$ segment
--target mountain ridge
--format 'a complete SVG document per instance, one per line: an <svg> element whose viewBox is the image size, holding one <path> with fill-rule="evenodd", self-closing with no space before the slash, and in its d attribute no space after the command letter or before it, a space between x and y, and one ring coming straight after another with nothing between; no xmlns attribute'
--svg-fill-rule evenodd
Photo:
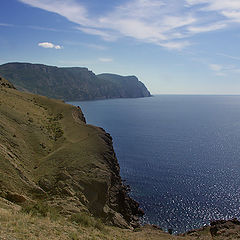
<svg viewBox="0 0 240 240"><path fill-rule="evenodd" d="M0 75L1 75L10 81L20 90L46 96L51 98L62 99L65 101L70 101L93 100L115 98L127 98L150 97L151 95L143 83L138 80L135 76L122 76L110 74L106 78L106 74L95 75L91 70L84 67L62 67L50 66L42 64L22 63L15 62L13 63L8 63L0 65ZM116 78L121 80L116 82Z"/></svg>

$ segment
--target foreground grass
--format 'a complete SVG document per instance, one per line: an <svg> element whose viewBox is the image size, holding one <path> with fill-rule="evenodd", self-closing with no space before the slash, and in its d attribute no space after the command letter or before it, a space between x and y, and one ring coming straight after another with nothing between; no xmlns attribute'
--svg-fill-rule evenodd
<svg viewBox="0 0 240 240"><path fill-rule="evenodd" d="M15 239L31 239L35 240L40 239L53 239L51 240L60 239L71 239L75 240L80 239L112 239L106 237L106 231L101 231L94 227L90 226L85 227L80 224L69 221L63 218L56 220L52 220L49 216L45 217L41 217L34 215L21 212L14 212L10 210L0 209L0 240Z"/></svg>
<svg viewBox="0 0 240 240"><path fill-rule="evenodd" d="M112 227L106 226L101 223L97 220L95 220L85 215L76 215L68 219L61 216L55 219L51 218L51 215L42 216L30 213L32 212L27 213L21 210L16 210L16 208L6 207L2 205L0 207L0 240L23 240L27 239L36 240L45 240L43 239L55 240L59 239L64 240L111 240L158 240L193 239L195 238L172 236L161 231L150 228L145 228L134 231ZM203 239L210 239L208 238L200 238Z"/></svg>

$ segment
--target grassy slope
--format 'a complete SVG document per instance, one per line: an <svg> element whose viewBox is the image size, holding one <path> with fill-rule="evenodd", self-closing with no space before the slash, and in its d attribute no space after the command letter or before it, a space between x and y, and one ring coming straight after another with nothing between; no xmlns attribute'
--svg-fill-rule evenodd
<svg viewBox="0 0 240 240"><path fill-rule="evenodd" d="M212 239L208 231L202 233L200 237L181 236L173 236L151 227L145 227L135 231L106 226L100 230L91 226L85 226L72 222L65 218L60 218L56 220L52 220L48 217L38 217L15 210L18 208L15 205L4 202L3 203L0 198L0 221L1 225L0 230L0 237L2 240L9 239L23 239L42 240L46 239L53 240L61 239L84 240L167 240L196 239L207 240Z"/></svg>
<svg viewBox="0 0 240 240"><path fill-rule="evenodd" d="M15 202L22 202L42 198L47 199L51 205L61 208L62 212L66 214L83 210L88 211L98 216L107 218L110 213L113 218L120 207L117 201L119 197L117 196L121 190L121 179L120 179L117 161L113 150L111 146L111 141L104 131L99 128L90 125L86 125L80 109L57 100L51 100L45 97L20 92L14 89L0 88L0 184L0 196ZM111 197L115 199L111 206L110 199ZM114 197L114 187L117 189ZM124 221L120 224L127 224Z"/></svg>
<svg viewBox="0 0 240 240"><path fill-rule="evenodd" d="M90 126L85 126L85 123L80 124L74 121L72 117L72 113L73 107L56 100L50 100L44 97L28 94L24 94L13 89L0 89L0 109L1 113L0 118L1 135L0 146L1 150L0 155L1 166L6 166L6 172L5 180L3 175L0 176L1 180L5 182L8 187L16 191L21 187L25 189L33 186L31 182L37 181L42 172L53 171L48 165L58 165L56 158L61 153L61 159L68 158L65 156L70 151L74 154L73 150L76 143L84 144L87 146L93 146L91 136L97 134L96 130ZM91 158L82 160L79 156L82 164L87 164L91 162ZM65 116L60 121L54 121L58 114ZM64 136L57 135L59 130L64 132ZM52 156L51 161L46 163L48 156ZM32 174L39 166L41 170L35 171L37 174ZM19 173L20 171L24 176L20 179ZM10 176L13 181L8 181ZM18 170L16 173L16 167Z"/></svg>

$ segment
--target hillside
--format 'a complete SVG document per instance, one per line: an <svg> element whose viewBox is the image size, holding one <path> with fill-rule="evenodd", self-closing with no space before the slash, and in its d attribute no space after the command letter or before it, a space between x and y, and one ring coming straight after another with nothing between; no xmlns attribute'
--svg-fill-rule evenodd
<svg viewBox="0 0 240 240"><path fill-rule="evenodd" d="M17 89L58 99L62 99L66 101L91 100L114 98L126 98L149 97L150 94L145 85L134 76L124 77L109 74L109 75L104 74L98 76L86 68L75 67L69 68L60 68L52 66L48 66L39 64L21 63L9 63L0 65L0 75L1 75L13 83L17 88Z"/></svg>
<svg viewBox="0 0 240 240"><path fill-rule="evenodd" d="M98 217L111 224L124 227L129 227L137 225L138 215L142 214L137 203L128 196L127 189L123 184L119 174L119 166L113 149L111 136L102 129L86 124L84 117L80 109L57 100L53 100L46 97L24 93L0 84L0 181L0 196L13 202L20 203L42 199L46 200L49 205L57 207L62 214L69 214L84 211ZM1 82L7 82L1 78Z"/></svg>

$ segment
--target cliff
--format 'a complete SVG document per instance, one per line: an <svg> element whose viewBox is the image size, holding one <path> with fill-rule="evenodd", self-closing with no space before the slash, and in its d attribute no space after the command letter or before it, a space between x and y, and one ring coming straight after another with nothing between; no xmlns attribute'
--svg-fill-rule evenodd
<svg viewBox="0 0 240 240"><path fill-rule="evenodd" d="M85 119L80 108L66 104L61 101L18 91L9 83L1 77L0 85L0 197L21 205L43 199L48 205L58 209L61 214L68 215L80 212L85 212L101 219L106 223L125 228L136 227L138 223L138 216L143 214L138 204L128 196L127 188L123 185L119 172L119 166L112 145L112 139L110 135L100 128L86 124Z"/></svg>
<svg viewBox="0 0 240 240"><path fill-rule="evenodd" d="M116 85L118 90L118 93L116 93L116 97L117 96L125 97L126 98L130 96L135 98L140 97L149 97L150 95L149 91L147 89L142 82L140 82L136 76L119 76L121 75L112 74L104 73L106 74L101 74L97 75L98 78L103 80L108 81Z"/></svg>
<svg viewBox="0 0 240 240"><path fill-rule="evenodd" d="M126 98L149 97L150 94L145 85L134 76L125 77L109 74L96 75L91 71L86 68L75 67L69 68L61 68L39 64L21 63L9 63L0 65L0 75L1 75L10 81L20 90L21 90L57 99L62 99L66 101L91 100L99 99L118 98Z"/></svg>

